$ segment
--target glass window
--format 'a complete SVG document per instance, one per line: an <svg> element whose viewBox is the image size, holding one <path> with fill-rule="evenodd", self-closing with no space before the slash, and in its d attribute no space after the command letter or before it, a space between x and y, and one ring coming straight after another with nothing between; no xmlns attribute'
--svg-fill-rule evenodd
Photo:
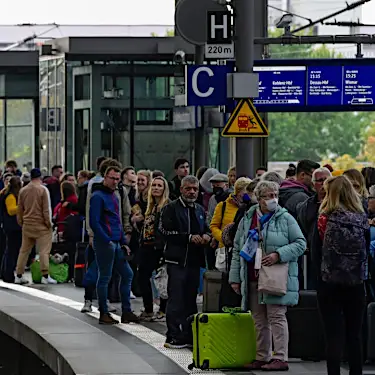
<svg viewBox="0 0 375 375"><path fill-rule="evenodd" d="M140 110L136 110L136 123L139 125L145 125L154 124L152 123L170 125L172 124L172 110L164 109L149 109L145 110L144 109Z"/></svg>
<svg viewBox="0 0 375 375"><path fill-rule="evenodd" d="M77 156L76 163L76 169L83 169L87 170L89 167L89 163L90 139L89 135L90 119L90 109L85 109L81 110L75 110L75 148Z"/></svg>
<svg viewBox="0 0 375 375"><path fill-rule="evenodd" d="M129 77L124 76L104 75L102 77L102 98L107 99L130 99L130 81Z"/></svg>
<svg viewBox="0 0 375 375"><path fill-rule="evenodd" d="M149 76L147 77L135 77L134 89L134 93L135 99L148 99L167 98L171 96L170 91L170 77L161 77Z"/></svg>
<svg viewBox="0 0 375 375"><path fill-rule="evenodd" d="M3 166L5 162L4 137L4 100L0 99L0 167L2 167Z"/></svg>
<svg viewBox="0 0 375 375"><path fill-rule="evenodd" d="M34 112L34 104L32 99L14 99L10 100L6 100L7 110L7 159L12 159L16 160L20 168L29 163L32 163L33 147Z"/></svg>
<svg viewBox="0 0 375 375"><path fill-rule="evenodd" d="M75 84L74 91L75 95L74 96L74 100L90 100L90 74L87 74L83 75L79 75L75 76Z"/></svg>

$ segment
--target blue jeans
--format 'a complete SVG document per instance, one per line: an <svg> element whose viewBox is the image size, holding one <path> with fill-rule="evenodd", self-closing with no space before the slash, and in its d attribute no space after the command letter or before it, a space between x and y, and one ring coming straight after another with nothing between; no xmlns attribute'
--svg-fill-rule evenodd
<svg viewBox="0 0 375 375"><path fill-rule="evenodd" d="M114 242L109 244L104 244L94 240L93 246L94 248L99 274L97 284L97 290L99 309L101 313L108 313L108 307L107 303L108 295L108 286L112 276L113 269L117 270L121 278L120 289L122 308L122 313L131 311L130 297L131 285L133 277L133 272L125 258L124 250L123 250L118 242Z"/></svg>

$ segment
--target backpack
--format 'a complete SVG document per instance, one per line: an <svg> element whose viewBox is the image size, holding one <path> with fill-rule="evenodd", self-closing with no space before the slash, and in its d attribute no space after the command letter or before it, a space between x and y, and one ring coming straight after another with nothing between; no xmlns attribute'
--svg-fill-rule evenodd
<svg viewBox="0 0 375 375"><path fill-rule="evenodd" d="M366 213L357 213L346 211L339 209L329 215L323 241L321 266L322 280L327 283L351 286L361 284L367 277L367 243L366 238L369 227Z"/></svg>

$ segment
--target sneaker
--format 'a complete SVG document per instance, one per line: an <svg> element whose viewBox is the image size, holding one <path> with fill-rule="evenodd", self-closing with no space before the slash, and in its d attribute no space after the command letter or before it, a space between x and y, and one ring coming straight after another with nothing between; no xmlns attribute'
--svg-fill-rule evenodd
<svg viewBox="0 0 375 375"><path fill-rule="evenodd" d="M271 360L271 362L261 367L261 370L264 371L288 371L289 369L288 362L277 359L273 359L275 360Z"/></svg>
<svg viewBox="0 0 375 375"><path fill-rule="evenodd" d="M155 316L156 320L159 322L165 322L166 320L166 314L160 311L158 311Z"/></svg>
<svg viewBox="0 0 375 375"><path fill-rule="evenodd" d="M139 317L132 312L124 312L123 314L122 312L121 323L126 323L124 324L131 323L140 323L140 317Z"/></svg>
<svg viewBox="0 0 375 375"><path fill-rule="evenodd" d="M110 313L101 313L100 316L99 320L99 324L108 325L114 325L119 323L119 321L113 318Z"/></svg>
<svg viewBox="0 0 375 375"><path fill-rule="evenodd" d="M187 348L187 344L175 339L171 339L169 340L167 339L164 345L165 348L174 349L182 349Z"/></svg>
<svg viewBox="0 0 375 375"><path fill-rule="evenodd" d="M87 313L92 312L92 301L86 300L85 301L83 308L82 306L81 312L83 313Z"/></svg>
<svg viewBox="0 0 375 375"><path fill-rule="evenodd" d="M155 317L154 313L147 313L144 311L140 314L139 319L142 321L146 322L150 322L155 321Z"/></svg>
<svg viewBox="0 0 375 375"><path fill-rule="evenodd" d="M250 363L245 365L244 367L249 370L261 370L263 366L264 366L270 363L270 362L263 361L259 360L256 360Z"/></svg>
<svg viewBox="0 0 375 375"><path fill-rule="evenodd" d="M133 293L131 290L130 295L130 299L136 299L137 298Z"/></svg>
<svg viewBox="0 0 375 375"><path fill-rule="evenodd" d="M47 278L43 276L41 282L41 284L57 284L57 281L54 279L50 277L50 276L49 274Z"/></svg>
<svg viewBox="0 0 375 375"><path fill-rule="evenodd" d="M15 279L15 284L24 285L28 284L29 282L23 275L20 277L16 276Z"/></svg>

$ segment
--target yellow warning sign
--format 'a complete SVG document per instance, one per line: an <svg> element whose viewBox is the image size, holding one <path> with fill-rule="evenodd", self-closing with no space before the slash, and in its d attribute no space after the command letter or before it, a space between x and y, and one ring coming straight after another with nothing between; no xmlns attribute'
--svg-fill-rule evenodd
<svg viewBox="0 0 375 375"><path fill-rule="evenodd" d="M238 103L234 111L228 121L221 134L224 137L268 137L269 133L267 128L254 106L250 99L241 99Z"/></svg>

